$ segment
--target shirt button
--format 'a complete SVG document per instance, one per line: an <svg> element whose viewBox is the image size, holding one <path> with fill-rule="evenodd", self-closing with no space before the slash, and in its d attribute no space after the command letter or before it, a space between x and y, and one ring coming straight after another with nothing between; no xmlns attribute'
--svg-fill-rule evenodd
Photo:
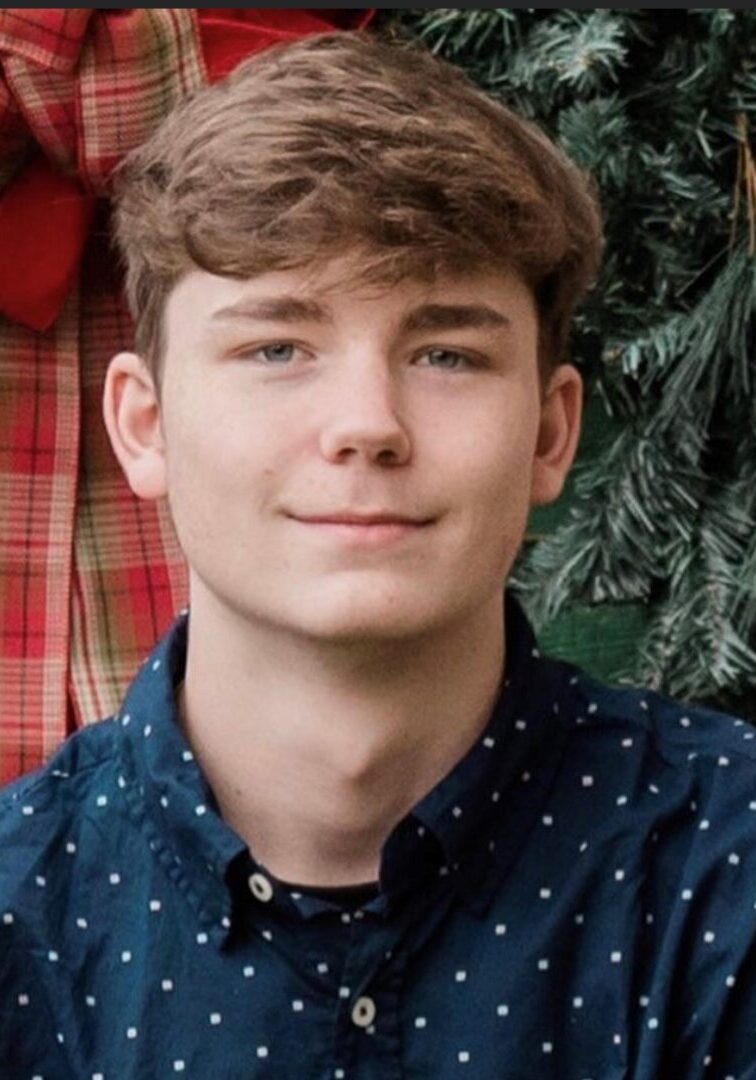
<svg viewBox="0 0 756 1080"><path fill-rule="evenodd" d="M369 997L363 996L356 1001L351 1014L352 1021L357 1026L363 1028L369 1027L374 1021L376 1014L376 1007L374 1001Z"/></svg>
<svg viewBox="0 0 756 1080"><path fill-rule="evenodd" d="M248 883L251 891L256 898L262 902L266 902L270 901L273 895L273 888L269 879L259 872L255 872L249 876Z"/></svg>

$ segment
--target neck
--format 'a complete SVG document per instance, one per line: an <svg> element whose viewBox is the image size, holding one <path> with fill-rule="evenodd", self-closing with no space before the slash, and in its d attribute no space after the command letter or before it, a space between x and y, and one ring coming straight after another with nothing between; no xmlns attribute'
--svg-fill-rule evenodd
<svg viewBox="0 0 756 1080"><path fill-rule="evenodd" d="M334 647L240 617L204 597L192 598L185 680L177 699L181 726L213 790L224 818L247 843L254 857L279 879L314 885L342 885L377 880L382 846L396 823L451 770L484 730L499 691L505 656L503 598L496 594L487 605L417 639Z"/></svg>

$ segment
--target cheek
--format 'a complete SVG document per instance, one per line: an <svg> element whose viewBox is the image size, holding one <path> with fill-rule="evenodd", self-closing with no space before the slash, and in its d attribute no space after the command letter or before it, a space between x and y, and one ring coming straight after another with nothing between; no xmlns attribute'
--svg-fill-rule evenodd
<svg viewBox="0 0 756 1080"><path fill-rule="evenodd" d="M244 532L248 533L254 512L266 505L266 487L276 473L276 448L271 435L250 411L225 401L222 408L215 405L207 394L201 406L190 406L188 399L177 403L172 424L168 424L166 435L169 497L175 522L192 531L201 530L204 535L215 535L223 531L230 532L229 526L232 521L246 523Z"/></svg>

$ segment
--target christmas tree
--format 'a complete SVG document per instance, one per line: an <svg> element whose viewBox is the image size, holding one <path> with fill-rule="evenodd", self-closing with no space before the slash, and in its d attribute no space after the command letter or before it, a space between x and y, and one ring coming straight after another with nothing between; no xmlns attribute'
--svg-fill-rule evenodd
<svg viewBox="0 0 756 1080"><path fill-rule="evenodd" d="M513 581L542 636L570 610L589 610L588 634L608 605L641 605L644 632L617 679L645 684L682 699L713 705L756 720L756 173L749 138L756 121L756 11L723 9L673 10L424 9L381 13L381 29L401 43L419 41L463 68L490 95L538 122L596 180L605 217L607 246L601 278L575 321L570 357L583 374L591 410L601 410L609 436L578 459L565 513L542 540L525 544Z"/></svg>

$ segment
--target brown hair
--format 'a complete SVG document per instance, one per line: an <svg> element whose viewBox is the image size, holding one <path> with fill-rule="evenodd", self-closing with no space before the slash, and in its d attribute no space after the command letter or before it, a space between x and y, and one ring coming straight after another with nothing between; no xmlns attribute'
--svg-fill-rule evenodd
<svg viewBox="0 0 756 1080"><path fill-rule="evenodd" d="M320 264L339 253L362 249L360 283L390 285L408 277L430 281L439 272L501 269L518 273L532 290L539 313L539 364L542 380L563 357L572 312L594 280L602 250L601 217L590 181L539 129L477 89L462 71L419 46L387 42L366 31L317 34L271 47L241 64L223 81L199 91L170 114L148 141L130 154L116 173L115 237L125 259L127 295L136 326L134 347L145 359L160 391L163 308L174 285L193 267L235 278Z"/></svg>

